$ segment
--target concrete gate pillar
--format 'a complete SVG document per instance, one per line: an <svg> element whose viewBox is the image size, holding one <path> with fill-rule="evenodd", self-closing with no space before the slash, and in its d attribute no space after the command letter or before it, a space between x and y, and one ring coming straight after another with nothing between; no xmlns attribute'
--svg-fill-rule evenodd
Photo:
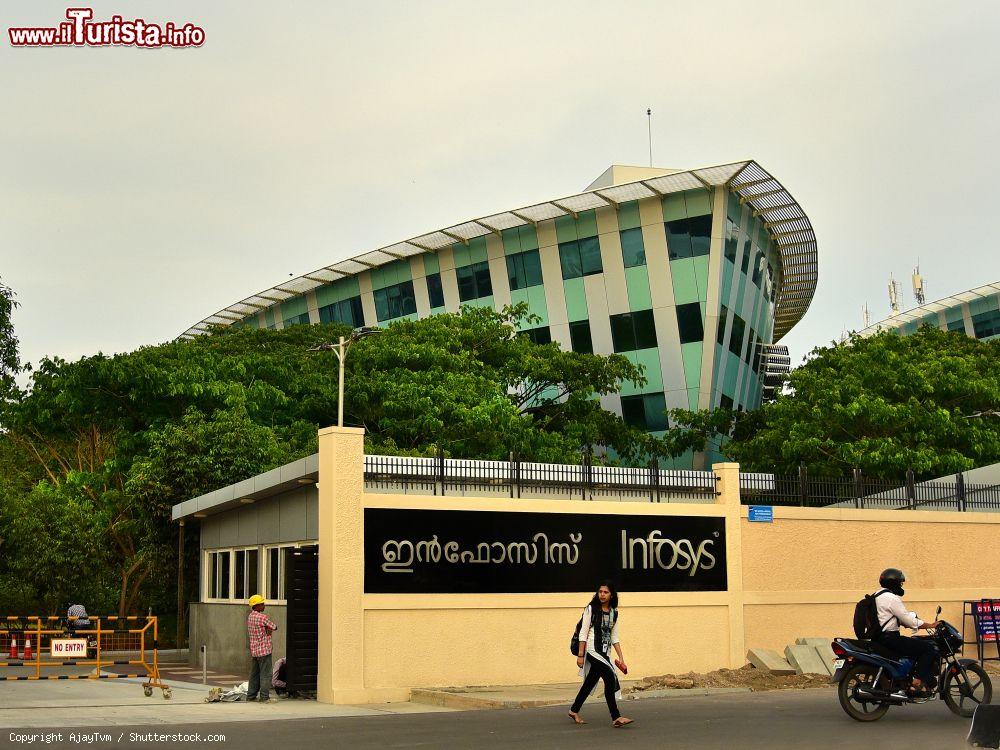
<svg viewBox="0 0 1000 750"><path fill-rule="evenodd" d="M742 511L739 481L739 463L718 463L711 466L718 479L718 492L717 503L724 507L727 550L727 568L729 623L729 640L730 644L729 663L730 668L740 668L746 663L742 539Z"/></svg>
<svg viewBox="0 0 1000 750"><path fill-rule="evenodd" d="M366 693L364 683L363 548L364 430L360 428L329 427L319 431L319 496L318 519L319 569L317 698L321 703L347 703L366 702Z"/></svg>

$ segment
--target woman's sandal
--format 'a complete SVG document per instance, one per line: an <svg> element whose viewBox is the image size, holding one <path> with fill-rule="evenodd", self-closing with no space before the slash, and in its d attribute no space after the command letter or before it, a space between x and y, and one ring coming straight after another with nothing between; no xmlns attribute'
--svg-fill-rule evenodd
<svg viewBox="0 0 1000 750"><path fill-rule="evenodd" d="M573 723L580 725L588 723L580 717L579 714L571 711L567 715L575 722Z"/></svg>
<svg viewBox="0 0 1000 750"><path fill-rule="evenodd" d="M634 720L624 717L619 717L618 719L614 720L613 725L614 728L621 728L635 722Z"/></svg>

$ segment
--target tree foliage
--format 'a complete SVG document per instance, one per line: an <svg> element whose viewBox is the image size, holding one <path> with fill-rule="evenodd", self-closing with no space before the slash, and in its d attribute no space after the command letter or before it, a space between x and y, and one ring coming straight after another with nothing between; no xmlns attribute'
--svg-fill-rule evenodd
<svg viewBox="0 0 1000 750"><path fill-rule="evenodd" d="M1000 341L978 341L957 332L945 332L926 326L906 338L891 331L814 350L805 364L790 373L787 392L737 422L733 440L725 446L726 453L749 470L791 473L804 463L812 474L841 475L855 467L872 476L899 477L910 467L921 478L935 477L1000 461L1000 418L985 413L1000 409Z"/></svg>
<svg viewBox="0 0 1000 750"><path fill-rule="evenodd" d="M275 331L235 328L113 356L93 355L72 363L56 358L43 360L33 372L29 388L0 408L0 597L23 608L57 609L73 599L86 600L91 608L126 613L152 605L161 611L173 605L177 536L169 517L171 505L315 452L317 427L335 423L337 411L337 363L333 353L309 351L350 331L341 325L318 325ZM528 316L523 306L500 313L481 308L393 325L380 334L355 343L347 359L346 422L365 426L369 452L424 454L440 449L455 457L504 458L513 450L538 461L576 461L587 445L608 445L619 457L635 459L667 448L600 407L599 396L618 391L625 381L644 382L641 370L621 356L604 357L562 351L555 345L536 345L515 330Z"/></svg>
<svg viewBox="0 0 1000 750"><path fill-rule="evenodd" d="M0 402L12 396L15 388L15 377L20 370L20 364L18 350L18 340L15 333L12 321L13 310L18 306L13 290L6 286L0 278Z"/></svg>

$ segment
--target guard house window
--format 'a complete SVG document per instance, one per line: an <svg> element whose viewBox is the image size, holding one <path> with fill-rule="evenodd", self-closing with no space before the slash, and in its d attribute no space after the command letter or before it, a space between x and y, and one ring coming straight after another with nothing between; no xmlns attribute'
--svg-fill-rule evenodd
<svg viewBox="0 0 1000 750"><path fill-rule="evenodd" d="M517 334L531 339L535 344L546 344L551 343L552 340L550 330L548 326L544 326L535 328L523 330Z"/></svg>
<svg viewBox="0 0 1000 750"><path fill-rule="evenodd" d="M208 599L230 599L231 550L227 550L208 552Z"/></svg>
<svg viewBox="0 0 1000 750"><path fill-rule="evenodd" d="M288 563L288 559L294 550L294 545L265 547L265 596L268 601L277 602L284 602L286 598L285 583L285 573Z"/></svg>
<svg viewBox="0 0 1000 750"><path fill-rule="evenodd" d="M700 342L704 339L704 330L700 303L679 304L676 309L680 339L681 344Z"/></svg>
<svg viewBox="0 0 1000 750"><path fill-rule="evenodd" d="M459 299L464 302L489 296L493 293L489 270L489 265L486 261L456 269L456 275L458 283Z"/></svg>
<svg viewBox="0 0 1000 750"><path fill-rule="evenodd" d="M614 352L618 353L656 347L657 343L653 313L652 309L610 316Z"/></svg>
<svg viewBox="0 0 1000 750"><path fill-rule="evenodd" d="M620 237L624 266L626 268L646 265L646 256L643 241L641 227L620 231Z"/></svg>
<svg viewBox="0 0 1000 750"><path fill-rule="evenodd" d="M571 279L603 272L599 241L597 237L591 237L558 244L563 278Z"/></svg>
<svg viewBox="0 0 1000 750"><path fill-rule="evenodd" d="M589 320L574 322L569 324L572 350L578 353L593 353L593 347L592 338Z"/></svg>
<svg viewBox="0 0 1000 750"><path fill-rule="evenodd" d="M622 404L623 420L631 426L647 431L660 431L668 429L668 423L666 412L665 397L663 393L655 393L634 396L621 397Z"/></svg>
<svg viewBox="0 0 1000 750"><path fill-rule="evenodd" d="M445 305L443 291L440 273L433 273L426 277L430 309L442 307Z"/></svg>
<svg viewBox="0 0 1000 750"><path fill-rule="evenodd" d="M542 285L542 272L538 250L533 250L507 256L506 261L509 280L511 290L515 290Z"/></svg>
<svg viewBox="0 0 1000 750"><path fill-rule="evenodd" d="M234 599L239 600L247 599L254 594L260 593L258 589L259 561L259 550L255 548L235 550L233 554L234 588Z"/></svg>
<svg viewBox="0 0 1000 750"><path fill-rule="evenodd" d="M733 319L732 330L729 347L730 352L739 357L741 352L746 326L745 321L738 315L734 314Z"/></svg>
<svg viewBox="0 0 1000 750"><path fill-rule="evenodd" d="M670 260L704 256L709 255L712 219L711 215L705 215L671 221L665 223Z"/></svg>
<svg viewBox="0 0 1000 750"><path fill-rule="evenodd" d="M321 324L334 322L341 323L356 328L364 325L364 317L362 304L360 295L351 298L330 304L318 309Z"/></svg>
<svg viewBox="0 0 1000 750"><path fill-rule="evenodd" d="M377 317L380 322L397 318L416 313L415 295L412 280L400 283L373 292Z"/></svg>

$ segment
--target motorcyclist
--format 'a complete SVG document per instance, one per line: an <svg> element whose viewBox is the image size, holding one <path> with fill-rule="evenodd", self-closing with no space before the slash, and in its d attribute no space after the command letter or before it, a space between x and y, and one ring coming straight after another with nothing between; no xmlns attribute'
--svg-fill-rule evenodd
<svg viewBox="0 0 1000 750"><path fill-rule="evenodd" d="M915 630L922 629L934 632L940 621L926 622L917 617L915 612L909 611L903 603L904 590L902 586L906 579L902 571L895 568L888 568L880 574L879 583L883 589L876 594L876 606L881 632L876 640L895 654L915 658L913 685L914 692L918 695L925 695L931 686L934 679L932 669L938 650L931 640L902 636L900 632L900 625Z"/></svg>

